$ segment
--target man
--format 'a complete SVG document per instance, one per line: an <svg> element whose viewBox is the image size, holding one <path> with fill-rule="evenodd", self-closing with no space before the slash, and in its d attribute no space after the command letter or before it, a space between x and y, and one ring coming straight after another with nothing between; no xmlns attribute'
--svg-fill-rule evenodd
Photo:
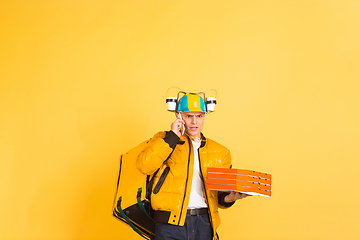
<svg viewBox="0 0 360 240"><path fill-rule="evenodd" d="M209 167L231 168L231 162L230 151L219 143L207 138L201 133L204 124L206 109L204 99L197 94L188 93L178 101L176 109L176 119L171 125L171 130L167 132L159 132L152 138L147 148L138 156L137 167L143 174L151 174L160 168L155 177L151 201L151 205L154 210L154 219L156 223L155 240L161 240L176 239L183 240L187 239L204 240L219 239L216 230L220 224L220 218L217 207L227 208L233 205L236 200L249 196L238 192L226 193L206 190L205 186L207 169Z"/></svg>

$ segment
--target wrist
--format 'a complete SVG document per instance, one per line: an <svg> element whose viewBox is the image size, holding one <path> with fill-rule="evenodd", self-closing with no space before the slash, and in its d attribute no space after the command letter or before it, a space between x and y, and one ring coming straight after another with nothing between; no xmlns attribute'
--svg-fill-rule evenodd
<svg viewBox="0 0 360 240"><path fill-rule="evenodd" d="M170 130L180 138L181 136L179 130L174 130L172 129Z"/></svg>
<svg viewBox="0 0 360 240"><path fill-rule="evenodd" d="M178 142L180 138L179 137L176 133L171 130L167 132L165 138L164 136L164 141L169 144L170 147L174 149Z"/></svg>

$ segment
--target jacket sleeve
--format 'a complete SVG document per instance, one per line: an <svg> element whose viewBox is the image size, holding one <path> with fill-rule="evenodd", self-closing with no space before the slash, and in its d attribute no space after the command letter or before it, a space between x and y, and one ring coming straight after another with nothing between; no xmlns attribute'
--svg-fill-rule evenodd
<svg viewBox="0 0 360 240"><path fill-rule="evenodd" d="M224 200L226 196L230 194L229 192L219 192L218 197L218 199L219 207L224 209L225 208L231 207L235 202L232 202L228 203ZM229 150L227 148L226 150L222 160L222 167L225 168L230 168L232 167L231 160L231 154Z"/></svg>
<svg viewBox="0 0 360 240"><path fill-rule="evenodd" d="M136 165L140 172L144 174L151 174L157 170L169 157L176 146L176 145L179 140L179 138L174 132L170 131L168 132L160 132L154 135L154 136L150 141L148 145L138 156L136 161Z"/></svg>

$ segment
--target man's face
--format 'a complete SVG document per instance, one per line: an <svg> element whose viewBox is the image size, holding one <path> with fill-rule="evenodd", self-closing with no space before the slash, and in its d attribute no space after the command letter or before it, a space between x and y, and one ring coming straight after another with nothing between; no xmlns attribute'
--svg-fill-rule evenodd
<svg viewBox="0 0 360 240"><path fill-rule="evenodd" d="M201 137L201 134L200 134L203 128L205 113L201 112L183 112L185 113L181 113L182 117L185 122L185 130L190 136L195 137Z"/></svg>

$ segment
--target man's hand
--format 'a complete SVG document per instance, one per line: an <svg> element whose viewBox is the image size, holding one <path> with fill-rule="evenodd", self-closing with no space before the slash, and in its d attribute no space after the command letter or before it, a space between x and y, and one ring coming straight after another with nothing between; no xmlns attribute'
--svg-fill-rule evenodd
<svg viewBox="0 0 360 240"><path fill-rule="evenodd" d="M234 191L231 191L229 195L227 195L224 199L225 202L233 202L237 200L242 199L249 196L252 196L247 194Z"/></svg>
<svg viewBox="0 0 360 240"><path fill-rule="evenodd" d="M171 125L171 130L179 137L181 137L182 133L182 127L185 123L185 121L181 119L180 120L179 118L175 120Z"/></svg>

